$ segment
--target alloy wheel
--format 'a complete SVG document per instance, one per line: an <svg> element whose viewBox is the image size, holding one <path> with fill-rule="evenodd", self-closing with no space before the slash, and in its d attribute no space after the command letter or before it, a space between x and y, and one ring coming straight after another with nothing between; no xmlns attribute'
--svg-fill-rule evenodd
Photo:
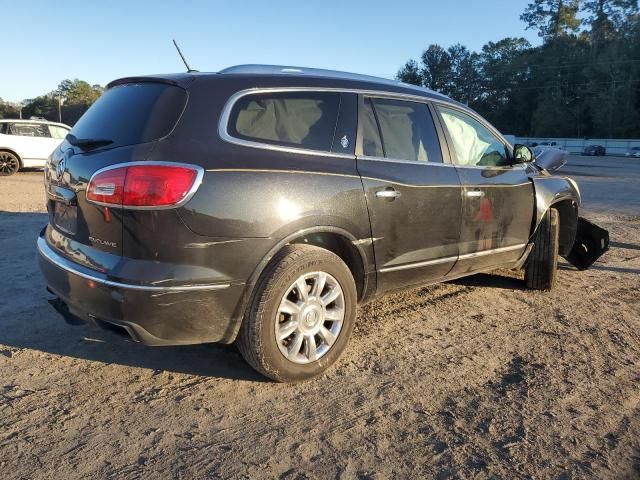
<svg viewBox="0 0 640 480"><path fill-rule="evenodd" d="M17 158L12 154L8 152L0 152L0 175L10 175L16 173L19 169L19 162Z"/></svg>
<svg viewBox="0 0 640 480"><path fill-rule="evenodd" d="M298 364L308 364L321 358L332 348L343 326L345 315L345 302L343 290L337 280L329 274L324 272L313 272L302 275L288 288L281 301L276 314L275 333L276 342L281 353L289 360Z"/></svg>

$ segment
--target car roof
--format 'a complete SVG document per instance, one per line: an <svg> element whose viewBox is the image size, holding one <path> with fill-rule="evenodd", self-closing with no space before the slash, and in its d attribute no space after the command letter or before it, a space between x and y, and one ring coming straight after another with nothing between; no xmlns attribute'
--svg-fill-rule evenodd
<svg viewBox="0 0 640 480"><path fill-rule="evenodd" d="M338 87L357 84L364 88L386 92L404 93L410 95L441 99L453 103L459 103L444 95L429 89L395 80L372 76L333 70L303 67L275 65L246 64L229 67L217 72L201 72L193 71L184 73L157 75L150 75L120 78L109 83L107 88L122 84L143 81L160 81L186 87L191 82L198 78L216 78L239 76L239 77L266 78L278 77L283 79L283 83L287 83L286 79L300 79L307 78L312 81L321 82L325 85L333 83Z"/></svg>
<svg viewBox="0 0 640 480"><path fill-rule="evenodd" d="M69 129L73 128L63 123L55 122L46 120L34 119L20 119L0 118L0 123L11 123L34 124L45 124L59 126Z"/></svg>

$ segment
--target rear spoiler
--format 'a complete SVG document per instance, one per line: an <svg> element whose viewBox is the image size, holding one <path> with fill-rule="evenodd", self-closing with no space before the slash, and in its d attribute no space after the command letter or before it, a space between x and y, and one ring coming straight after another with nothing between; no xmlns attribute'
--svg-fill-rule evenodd
<svg viewBox="0 0 640 480"><path fill-rule="evenodd" d="M182 87L187 83L189 83L195 80L194 76L190 74L174 74L170 76L156 76L152 75L146 76L139 76L125 77L114 80L106 85L106 89L108 89L120 85L134 83L162 83Z"/></svg>

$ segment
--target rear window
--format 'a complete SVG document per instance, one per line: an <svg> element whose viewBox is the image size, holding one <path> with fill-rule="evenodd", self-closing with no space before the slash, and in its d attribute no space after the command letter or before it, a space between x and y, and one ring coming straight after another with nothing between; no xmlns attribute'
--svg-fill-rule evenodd
<svg viewBox="0 0 640 480"><path fill-rule="evenodd" d="M325 151L331 151L340 105L340 94L328 92L282 92L250 95L240 98L235 104L231 113L228 126L228 133L237 138L264 143Z"/></svg>
<svg viewBox="0 0 640 480"><path fill-rule="evenodd" d="M187 99L187 92L182 88L161 83L134 83L116 86L106 91L79 120L70 132L78 139L94 139L111 140L109 147L137 144L148 142L164 137L173 129L183 110Z"/></svg>

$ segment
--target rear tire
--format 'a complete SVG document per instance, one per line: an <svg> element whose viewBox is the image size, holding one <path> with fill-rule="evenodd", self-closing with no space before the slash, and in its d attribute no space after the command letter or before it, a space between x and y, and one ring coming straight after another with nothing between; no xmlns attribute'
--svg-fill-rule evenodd
<svg viewBox="0 0 640 480"><path fill-rule="evenodd" d="M288 245L275 256L261 277L242 325L236 343L245 360L257 371L279 382L294 382L309 379L319 375L335 362L347 345L355 321L357 297L355 281L348 267L338 256L327 250L309 245ZM302 293L297 285L308 291Z"/></svg>
<svg viewBox="0 0 640 480"><path fill-rule="evenodd" d="M12 175L18 172L21 166L20 159L16 155L11 152L7 151L0 151L0 176L7 176Z"/></svg>
<svg viewBox="0 0 640 480"><path fill-rule="evenodd" d="M557 272L557 264L559 244L559 214L556 209L550 208L545 214L536 232L534 239L534 246L529 256L525 269L525 283L527 288L537 290L551 290L554 286L556 282Z"/></svg>

